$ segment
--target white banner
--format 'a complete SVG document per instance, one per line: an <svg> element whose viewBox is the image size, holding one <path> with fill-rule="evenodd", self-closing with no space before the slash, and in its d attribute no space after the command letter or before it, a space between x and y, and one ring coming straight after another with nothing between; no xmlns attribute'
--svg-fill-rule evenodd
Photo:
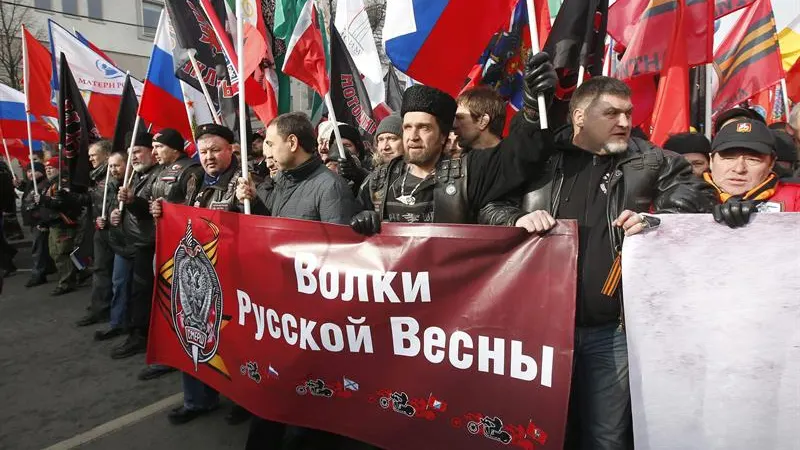
<svg viewBox="0 0 800 450"><path fill-rule="evenodd" d="M55 80L60 80L60 69L59 64L60 54L64 53L77 85L80 90L104 94L121 95L125 81L126 73L107 61L84 44L68 31L50 19L48 22L52 54L56 62L54 73ZM141 82L132 78L132 83L137 96L141 97L143 86Z"/></svg>
<svg viewBox="0 0 800 450"><path fill-rule="evenodd" d="M363 82L373 108L385 101L385 88L383 80L383 72L368 15L362 0L338 0L335 18L335 27L339 32L358 70L364 78Z"/></svg>
<svg viewBox="0 0 800 450"><path fill-rule="evenodd" d="M800 213L755 214L748 226L736 230L715 223L710 215L662 215L660 228L626 239L622 254L623 277L635 443L637 450L708 450L749 449L792 450L800 448Z"/></svg>

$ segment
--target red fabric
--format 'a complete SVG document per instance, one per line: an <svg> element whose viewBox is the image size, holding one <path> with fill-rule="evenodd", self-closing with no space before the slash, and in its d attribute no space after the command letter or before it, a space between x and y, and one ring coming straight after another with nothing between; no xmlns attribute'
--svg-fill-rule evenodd
<svg viewBox="0 0 800 450"><path fill-rule="evenodd" d="M644 131L649 135L649 125L645 126L643 125L650 122L656 102L658 86L654 75L644 75L623 81L631 88L631 99L633 104L632 123L632 127L641 126Z"/></svg>
<svg viewBox="0 0 800 450"><path fill-rule="evenodd" d="M286 55L283 72L297 79L314 89L322 98L330 91L330 82L327 71L325 54L316 6L311 6L311 25L305 29L290 53Z"/></svg>
<svg viewBox="0 0 800 450"><path fill-rule="evenodd" d="M51 103L52 95L52 91L51 84L53 75L51 54L42 44L25 29L23 28L28 57L25 73L27 78L27 87L28 91L26 94L28 99L30 112L35 115L42 116L56 117L58 112L55 106Z"/></svg>
<svg viewBox="0 0 800 450"><path fill-rule="evenodd" d="M494 33L507 23L518 0L501 0L489 7L476 7L473 0L450 0L425 41L422 45L408 68L408 75L424 84L434 86L455 97L463 87L465 78L484 51ZM443 53L442 49L446 49L446 64L443 64ZM458 46L452 43L458 41ZM545 45L543 40L540 45Z"/></svg>
<svg viewBox="0 0 800 450"><path fill-rule="evenodd" d="M718 112L738 104L777 83L784 77L784 73L770 0L757 0L743 15L728 36L715 53L715 67L720 77L720 86L714 98L713 109ZM768 25L759 25L767 21Z"/></svg>
<svg viewBox="0 0 800 450"><path fill-rule="evenodd" d="M658 73L664 69L673 40L674 30L680 26L687 42L693 43L687 47L687 62L691 66L709 63L713 60L713 48L714 20L713 3L705 1L684 5L681 24L677 24L677 1L667 2L653 2L641 13L642 17L634 27L628 25L629 28L635 28L626 47L625 53L617 66L617 77L623 79L650 73Z"/></svg>
<svg viewBox="0 0 800 450"><path fill-rule="evenodd" d="M89 113L102 137L109 139L113 139L114 132L116 125L116 119L118 114L122 96L120 95L102 94L94 92L90 94L88 105L87 105Z"/></svg>
<svg viewBox="0 0 800 450"><path fill-rule="evenodd" d="M517 228L456 225L384 224L381 234L368 238L355 234L349 227L302 220L252 216L164 203L163 217L157 223L156 274L147 361L172 366L191 375L262 418L338 433L387 449L446 449L473 450L503 447L488 435L502 440L508 448L533 449L538 439L545 449L562 449L572 367L576 283L577 223L564 220L544 238ZM370 349L358 343L359 326L369 327ZM526 355L527 377L519 374L519 352ZM269 273L269 282L256 274Z"/></svg>
<svg viewBox="0 0 800 450"><path fill-rule="evenodd" d="M683 19L685 8L685 0L677 0L676 18L675 22L677 26L673 29L672 43L665 62L665 68L661 74L654 111L652 119L653 129L650 140L661 147L670 135L689 131L690 116L689 70L686 39L683 28L685 23Z"/></svg>
<svg viewBox="0 0 800 450"><path fill-rule="evenodd" d="M551 30L552 26L550 19L550 12L548 2L548 0L533 0L536 19L537 34L538 36L540 48L543 47ZM526 0L519 0L524 1Z"/></svg>
<svg viewBox="0 0 800 450"><path fill-rule="evenodd" d="M794 63L794 64L786 73L786 82L787 94L789 98L795 103L800 103L800 59Z"/></svg>
<svg viewBox="0 0 800 450"><path fill-rule="evenodd" d="M800 184L790 183L792 184L781 182L779 181L774 194L768 201L772 202L782 203L782 212L800 212Z"/></svg>
<svg viewBox="0 0 800 450"><path fill-rule="evenodd" d="M168 128L176 129L182 136L189 137L193 136L192 129L188 118L185 104L168 93L155 84L146 80L139 110L139 116L147 122L152 123L155 129Z"/></svg>

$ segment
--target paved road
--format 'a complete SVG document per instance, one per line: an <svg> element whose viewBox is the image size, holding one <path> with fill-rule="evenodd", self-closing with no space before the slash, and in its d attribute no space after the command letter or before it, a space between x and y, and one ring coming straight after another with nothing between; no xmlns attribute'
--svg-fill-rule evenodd
<svg viewBox="0 0 800 450"><path fill-rule="evenodd" d="M136 380L136 374L144 365L144 355L119 361L110 359L110 349L124 338L100 344L92 340L93 333L103 325L78 328L73 323L84 314L90 291L87 287L61 297L49 296L53 283L30 289L24 287L28 274L22 271L6 279L4 291L0 298L0 449L19 450L46 448L61 443L57 448L155 450L160 449L190 448L194 450L215 449L243 449L248 425L229 426L222 420L229 407L227 402L215 413L183 426L171 426L166 419L168 409L180 403L180 397L168 399L180 391L180 377L174 373L157 380L143 382ZM26 248L21 250L15 261L20 268L30 267L30 257ZM92 437L90 442L80 445L64 445L64 441L77 437Z"/></svg>

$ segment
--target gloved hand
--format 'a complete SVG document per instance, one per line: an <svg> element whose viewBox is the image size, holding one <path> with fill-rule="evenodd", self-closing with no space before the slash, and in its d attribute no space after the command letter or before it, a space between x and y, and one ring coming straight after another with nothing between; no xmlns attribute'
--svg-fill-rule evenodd
<svg viewBox="0 0 800 450"><path fill-rule="evenodd" d="M357 213L352 219L350 225L353 230L362 235L369 236L380 232L381 224L381 219L378 213L373 210L367 210Z"/></svg>
<svg viewBox="0 0 800 450"><path fill-rule="evenodd" d="M525 118L530 122L539 122L539 114L546 113L538 110L538 95L543 94L545 98L545 103L548 108L552 103L553 97L558 81L558 77L548 54L544 52L542 52L529 56L526 62L523 87L524 101L524 106L523 110Z"/></svg>
<svg viewBox="0 0 800 450"><path fill-rule="evenodd" d="M363 181L368 176L368 172L362 168L354 158L347 158L343 161L339 162L338 173L347 180L353 182L356 188L360 187Z"/></svg>
<svg viewBox="0 0 800 450"><path fill-rule="evenodd" d="M713 206L713 217L717 223L725 223L731 228L742 227L748 223L751 215L757 211L757 202L749 200L742 200L733 196L725 203Z"/></svg>

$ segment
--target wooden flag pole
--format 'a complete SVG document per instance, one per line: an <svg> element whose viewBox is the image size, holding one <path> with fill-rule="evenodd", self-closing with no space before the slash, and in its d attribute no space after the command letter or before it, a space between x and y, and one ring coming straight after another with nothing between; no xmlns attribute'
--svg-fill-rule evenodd
<svg viewBox="0 0 800 450"><path fill-rule="evenodd" d="M704 133L707 139L711 142L713 125L712 120L712 106L713 102L712 87L712 75L714 72L713 63L709 63L705 65L705 87L704 110L704 126L705 128Z"/></svg>
<svg viewBox="0 0 800 450"><path fill-rule="evenodd" d="M539 53L541 49L538 37L538 33L535 10L533 0L526 0L527 11L528 15L531 44L531 50L532 54ZM537 98L539 112L540 128L543 129L548 129L548 122L546 106L544 95L540 93Z"/></svg>

